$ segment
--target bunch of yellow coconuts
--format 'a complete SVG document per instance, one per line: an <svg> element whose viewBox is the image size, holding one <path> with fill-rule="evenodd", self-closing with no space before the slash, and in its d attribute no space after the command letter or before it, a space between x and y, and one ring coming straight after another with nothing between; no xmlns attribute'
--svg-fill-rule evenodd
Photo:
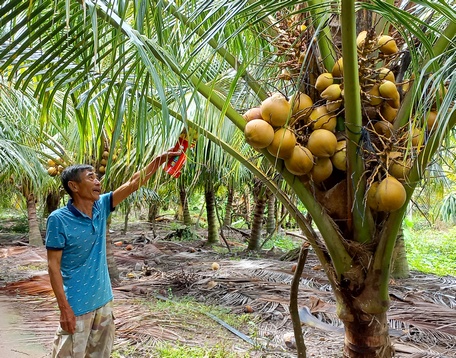
<svg viewBox="0 0 456 358"><path fill-rule="evenodd" d="M260 106L249 109L244 115L247 122L244 131L246 142L256 149L264 149L277 158L283 159L288 171L297 176L310 179L315 184L321 183L330 177L335 168L340 171L346 171L346 141L342 132L336 133L337 117L343 116L343 61L340 57L336 62L331 72L321 73L316 80L315 89L318 94L315 102L306 93L296 93L288 99L281 93L275 93L263 101ZM403 153L405 151L404 140L398 138L408 131L396 133L393 124L400 106L400 96L393 73L386 65L399 53L395 38L386 35L378 36L364 30L357 36L357 45L360 56L359 66L361 94L364 115L363 124L376 142L377 156L382 163L371 164L371 176L368 181L368 188L365 198L370 208L376 211L391 212L399 209L405 204L406 192L402 183L405 179L412 164L410 157L406 159ZM423 144L423 130L414 129L411 133L405 134L415 150ZM433 127L436 113L431 111L428 116L427 125L429 131ZM385 67L378 66L382 61Z"/></svg>

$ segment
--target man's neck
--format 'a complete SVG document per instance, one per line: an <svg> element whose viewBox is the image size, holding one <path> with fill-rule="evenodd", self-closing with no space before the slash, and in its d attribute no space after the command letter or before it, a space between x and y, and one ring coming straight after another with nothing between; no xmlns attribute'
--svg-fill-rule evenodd
<svg viewBox="0 0 456 358"><path fill-rule="evenodd" d="M73 199L73 206L81 212L87 215L88 217L92 218L93 202L91 201L83 200L79 200L81 199L76 197L74 198Z"/></svg>

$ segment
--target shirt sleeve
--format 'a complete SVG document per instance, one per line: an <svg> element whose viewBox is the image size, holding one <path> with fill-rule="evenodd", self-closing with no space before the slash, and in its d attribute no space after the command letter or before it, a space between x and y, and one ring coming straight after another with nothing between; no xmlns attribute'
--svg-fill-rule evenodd
<svg viewBox="0 0 456 358"><path fill-rule="evenodd" d="M45 241L46 249L50 249L59 250L63 249L65 246L65 236L62 230L62 226L58 217L53 215L50 215L47 220L46 227L46 237Z"/></svg>

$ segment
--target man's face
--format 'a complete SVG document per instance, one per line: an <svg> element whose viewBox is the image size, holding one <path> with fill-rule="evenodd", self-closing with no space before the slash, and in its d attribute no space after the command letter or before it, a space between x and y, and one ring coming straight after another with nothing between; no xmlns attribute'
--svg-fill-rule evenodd
<svg viewBox="0 0 456 358"><path fill-rule="evenodd" d="M96 174L90 170L84 170L80 175L80 182L73 181L71 182L72 186L71 188L74 194L80 197L80 199L94 201L98 200L100 196L101 190L101 186Z"/></svg>

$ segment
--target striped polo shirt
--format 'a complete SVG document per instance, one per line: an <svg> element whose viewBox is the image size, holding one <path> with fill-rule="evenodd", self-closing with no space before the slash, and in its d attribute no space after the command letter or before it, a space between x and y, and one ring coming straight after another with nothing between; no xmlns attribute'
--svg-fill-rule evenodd
<svg viewBox="0 0 456 358"><path fill-rule="evenodd" d="M111 300L113 296L106 258L106 226L107 218L114 209L112 202L112 192L100 195L100 199L93 204L92 219L73 206L71 198L66 206L52 212L47 219L46 240L46 250L62 250L61 269L66 297L76 316L85 314L101 307Z"/></svg>

